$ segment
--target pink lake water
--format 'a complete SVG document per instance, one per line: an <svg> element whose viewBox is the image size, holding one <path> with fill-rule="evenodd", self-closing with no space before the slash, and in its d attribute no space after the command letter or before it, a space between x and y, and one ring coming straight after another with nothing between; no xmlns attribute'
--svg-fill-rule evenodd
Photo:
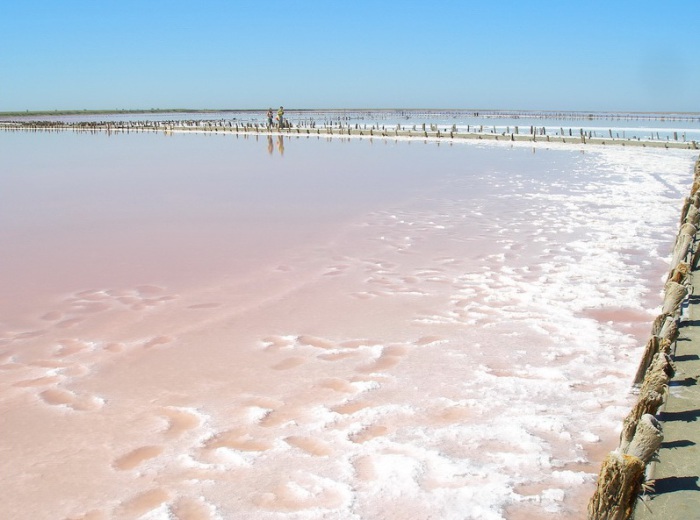
<svg viewBox="0 0 700 520"><path fill-rule="evenodd" d="M59 519L553 519L582 518L603 456L616 447L621 421L631 406L630 383L661 300L660 293L696 153L676 150L454 143L207 135L32 133L0 133L0 415L0 491L6 518Z"/></svg>

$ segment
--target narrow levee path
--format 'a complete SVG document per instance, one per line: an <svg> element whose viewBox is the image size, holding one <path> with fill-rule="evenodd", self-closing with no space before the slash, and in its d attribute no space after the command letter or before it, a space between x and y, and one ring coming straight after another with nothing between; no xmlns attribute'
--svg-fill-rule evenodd
<svg viewBox="0 0 700 520"><path fill-rule="evenodd" d="M678 140L678 134L675 140L646 139L613 137L612 130L607 138L595 135L590 131L578 130L578 135L570 130L568 136L562 127L560 134L547 133L545 129L531 126L529 131L524 127L521 132L517 126L500 133L484 131L459 131L456 126L434 125L412 125L412 127L397 125L379 128L356 125L322 126L316 127L290 126L279 128L255 124L228 121L118 122L82 122L72 123L48 121L9 121L0 123L0 130L13 131L61 131L96 132L105 131L109 133L132 132L160 132L169 133L190 132L230 134L339 137L412 139L417 140L477 140L515 142L533 142L627 146L685 149L700 149L700 142L693 140Z"/></svg>
<svg viewBox="0 0 700 520"><path fill-rule="evenodd" d="M700 414L700 289L698 229L700 225L700 157L695 163L692 189L681 211L680 226L675 243L661 312L656 318L634 381L638 394L637 402L624 420L618 448L611 452L602 464L595 492L588 504L588 520L664 519L668 520L700 518L700 429L697 424Z"/></svg>
<svg viewBox="0 0 700 520"><path fill-rule="evenodd" d="M696 266L690 277L692 292L685 304L675 351L672 355L676 373L669 383L669 394L665 405L657 417L663 428L664 438L659 451L657 462L652 463L649 473L648 490L637 503L633 517L635 520L662 519L667 520L700 518L700 425L698 421L700 417L700 272Z"/></svg>

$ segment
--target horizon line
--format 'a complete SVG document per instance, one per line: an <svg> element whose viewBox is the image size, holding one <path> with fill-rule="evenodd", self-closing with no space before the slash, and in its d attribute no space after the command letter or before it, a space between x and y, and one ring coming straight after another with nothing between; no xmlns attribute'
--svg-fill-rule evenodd
<svg viewBox="0 0 700 520"><path fill-rule="evenodd" d="M644 115L651 114L662 115L669 114L700 116L700 112L684 111L648 111L626 110L579 110L557 109L530 109L498 108L464 108L452 107L448 108L426 107L375 107L353 108L344 107L330 108L315 107L317 108L285 108L286 112L323 112L346 111L417 111L495 113L548 114L578 114L583 115L606 114L613 114ZM126 114L183 113L252 112L265 112L268 108L159 108L143 109L98 109L26 110L0 111L0 116L39 115L67 115Z"/></svg>

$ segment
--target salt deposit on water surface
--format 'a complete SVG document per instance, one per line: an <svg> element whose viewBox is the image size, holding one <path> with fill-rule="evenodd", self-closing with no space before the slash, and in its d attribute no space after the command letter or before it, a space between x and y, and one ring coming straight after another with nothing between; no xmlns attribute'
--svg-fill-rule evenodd
<svg viewBox="0 0 700 520"><path fill-rule="evenodd" d="M621 419L630 406L629 384L660 299L663 276L695 155L684 151L528 146L351 140L287 139L270 147L266 139L217 136L3 134L4 139L0 247L13 253L1 275L7 296L1 303L0 350L4 509L13 518L343 519L406 518L475 519L580 518L603 456L615 446Z"/></svg>

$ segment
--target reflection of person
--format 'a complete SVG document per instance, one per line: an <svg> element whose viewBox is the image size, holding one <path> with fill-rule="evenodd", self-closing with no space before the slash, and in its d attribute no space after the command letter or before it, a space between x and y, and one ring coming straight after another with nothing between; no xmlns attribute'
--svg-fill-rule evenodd
<svg viewBox="0 0 700 520"><path fill-rule="evenodd" d="M284 155L284 138L282 135L278 135L277 140L278 150L280 154L280 155Z"/></svg>
<svg viewBox="0 0 700 520"><path fill-rule="evenodd" d="M282 106L281 105L279 109L277 112L278 125L280 129L283 128L283 122L284 110Z"/></svg>
<svg viewBox="0 0 700 520"><path fill-rule="evenodd" d="M273 144L273 140L270 134L267 137L267 149L269 154L272 155L273 153L274 148Z"/></svg>
<svg viewBox="0 0 700 520"><path fill-rule="evenodd" d="M269 108L267 112L267 114L268 128L272 128L273 124L273 112L272 108Z"/></svg>

